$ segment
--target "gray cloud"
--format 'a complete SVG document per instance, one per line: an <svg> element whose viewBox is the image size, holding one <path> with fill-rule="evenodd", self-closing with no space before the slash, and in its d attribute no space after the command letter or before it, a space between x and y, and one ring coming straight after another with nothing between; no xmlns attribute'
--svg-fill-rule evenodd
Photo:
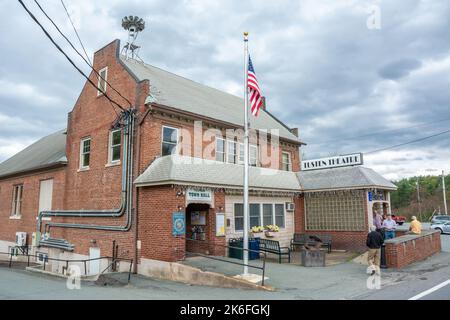
<svg viewBox="0 0 450 320"><path fill-rule="evenodd" d="M79 27L79 32L90 54L116 37L125 40L126 36L120 25L121 17L134 13L145 19L147 27L137 40L142 47L141 56L146 62L237 95L242 95L242 31L250 30L250 48L259 81L271 112L291 126L300 128L301 139L310 144L301 151L308 158L360 151L369 151L415 139L448 129L449 121L439 121L449 117L450 91L450 44L448 32L450 28L450 2L443 0L430 1L408 0L384 2L351 0L331 1L312 0L265 2L255 0L207 1L194 0L172 1L118 1L71 1L67 3ZM16 2L3 0L0 4L0 29L7 30L0 39L2 58L0 65L0 161L33 140L65 126L67 113L71 110L83 85L83 80L54 48ZM445 165L444 152L450 145L448 136L443 136L403 148L395 152L367 155L367 163L386 175L407 175L420 171L421 166ZM76 42L59 1L54 0L41 3L67 34ZM381 16L381 30L369 30L365 24L369 15L367 7L380 2ZM66 50L70 50L60 38L56 37ZM29 2L30 8L37 12L33 2ZM89 70L72 55L84 70ZM440 120L424 126L417 125Z"/></svg>

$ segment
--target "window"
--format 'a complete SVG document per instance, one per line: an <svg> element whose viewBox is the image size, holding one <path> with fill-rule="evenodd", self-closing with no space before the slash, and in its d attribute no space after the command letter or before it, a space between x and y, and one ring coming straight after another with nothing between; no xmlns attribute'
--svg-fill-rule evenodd
<svg viewBox="0 0 450 320"><path fill-rule="evenodd" d="M258 160L258 149L256 145L250 145L249 148L249 165L252 166L257 166Z"/></svg>
<svg viewBox="0 0 450 320"><path fill-rule="evenodd" d="M226 162L225 161L225 140L221 138L216 137L216 161Z"/></svg>
<svg viewBox="0 0 450 320"><path fill-rule="evenodd" d="M285 217L284 204L275 204L275 225L276 225L281 228L284 228L285 226Z"/></svg>
<svg viewBox="0 0 450 320"><path fill-rule="evenodd" d="M238 164L244 164L244 145L243 143L239 143L239 155Z"/></svg>
<svg viewBox="0 0 450 320"><path fill-rule="evenodd" d="M13 194L12 211L11 215L14 216L19 216L21 215L22 201L23 189L23 185L17 185L13 187Z"/></svg>
<svg viewBox="0 0 450 320"><path fill-rule="evenodd" d="M91 144L91 140L90 138L86 138L81 140L80 149L80 169L88 169L90 164L90 158Z"/></svg>
<svg viewBox="0 0 450 320"><path fill-rule="evenodd" d="M282 170L287 171L292 171L291 156L291 154L287 152L282 152Z"/></svg>
<svg viewBox="0 0 450 320"><path fill-rule="evenodd" d="M162 151L162 156L170 155L175 153L178 142L178 129L169 127L163 126Z"/></svg>
<svg viewBox="0 0 450 320"><path fill-rule="evenodd" d="M104 95L102 94L106 93L107 79L107 66L99 71L98 83L98 87L97 96Z"/></svg>
<svg viewBox="0 0 450 320"><path fill-rule="evenodd" d="M249 210L249 228L256 226L265 226L274 224L281 228L285 228L285 216L284 203L261 203L263 204L255 203L251 203ZM235 231L243 231L244 218L243 207L243 203L235 203L234 206Z"/></svg>
<svg viewBox="0 0 450 320"><path fill-rule="evenodd" d="M121 156L121 130L119 129L117 130L111 131L109 137L109 142L108 161L111 165L112 164L120 162Z"/></svg>
<svg viewBox="0 0 450 320"><path fill-rule="evenodd" d="M227 162L235 164L236 163L237 153L236 146L236 142L229 140L227 142Z"/></svg>
<svg viewBox="0 0 450 320"><path fill-rule="evenodd" d="M367 227L365 223L365 212L366 208L365 199L365 191L342 191L337 194L329 192L305 195L305 208L306 230L325 231L333 230L334 231L364 231Z"/></svg>
<svg viewBox="0 0 450 320"><path fill-rule="evenodd" d="M271 204L263 204L263 226L272 225L273 225L273 205Z"/></svg>
<svg viewBox="0 0 450 320"><path fill-rule="evenodd" d="M249 212L250 222L249 228L251 228L255 226L260 226L261 224L260 209L260 205L258 204L253 204L250 204L250 208Z"/></svg>
<svg viewBox="0 0 450 320"><path fill-rule="evenodd" d="M234 206L234 215L235 227L235 231L243 231L244 218L243 215L243 204L241 203L235 203Z"/></svg>

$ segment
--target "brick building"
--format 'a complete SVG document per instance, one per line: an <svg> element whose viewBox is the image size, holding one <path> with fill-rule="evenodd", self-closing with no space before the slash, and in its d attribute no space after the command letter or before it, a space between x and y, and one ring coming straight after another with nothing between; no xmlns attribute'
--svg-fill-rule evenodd
<svg viewBox="0 0 450 320"><path fill-rule="evenodd" d="M138 260L137 271L145 274L145 268L156 261L176 261L184 259L187 252L199 252L223 256L227 239L242 236L243 220L242 194L243 156L242 139L243 99L200 84L120 54L120 42L116 40L94 53L94 67L107 82L91 74L90 79L99 85L97 89L86 83L68 118L67 129L44 138L0 164L0 253L15 245L15 232L25 232L31 249L57 257L92 257L113 255L113 247L118 246L118 256ZM251 118L250 157L250 226L276 224L281 228L274 238L287 246L294 232L331 233L336 248L363 249L363 240L371 223L373 201L369 201L368 195L374 193L382 195L378 200L389 211L389 191L396 187L371 170L363 167L338 168L305 172L300 171L300 147L305 144L298 139L298 129L289 128L269 112L265 105L258 118ZM185 233L179 234L174 231L175 217L180 213L184 218ZM105 93L126 108L123 113L108 101Z"/></svg>

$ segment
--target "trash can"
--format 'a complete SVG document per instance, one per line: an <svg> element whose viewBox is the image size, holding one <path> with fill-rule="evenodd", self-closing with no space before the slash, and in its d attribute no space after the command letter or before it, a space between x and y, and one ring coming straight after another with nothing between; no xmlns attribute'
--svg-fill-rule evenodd
<svg viewBox="0 0 450 320"><path fill-rule="evenodd" d="M387 268L386 254L385 249L385 244L382 244L381 249L381 255L380 264L380 268L385 269Z"/></svg>
<svg viewBox="0 0 450 320"><path fill-rule="evenodd" d="M228 257L243 260L243 238L238 238L234 239L229 239ZM249 251L249 255L248 253L249 260L254 260L259 259L259 242L255 239L249 239L249 244L248 248L253 251Z"/></svg>

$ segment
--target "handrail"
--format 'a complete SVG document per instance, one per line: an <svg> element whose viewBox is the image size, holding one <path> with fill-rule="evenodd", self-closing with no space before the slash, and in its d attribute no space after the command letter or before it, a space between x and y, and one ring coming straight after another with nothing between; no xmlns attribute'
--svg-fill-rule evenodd
<svg viewBox="0 0 450 320"><path fill-rule="evenodd" d="M109 259L113 260L114 262L121 261L125 261L130 263L128 278L128 283L130 282L131 276L131 270L133 263L133 259L124 258L120 258L108 256L104 256L102 257L86 259L62 259L47 257L44 260L43 267L45 271L45 265L47 261L51 261L66 262L66 268L69 263L74 263L79 262L84 263L84 271L85 277L87 274L86 262L94 261L98 260ZM15 256L22 256L27 257L27 266L30 267L30 257L34 257L37 261L37 251L34 255L26 254L19 254L21 253L13 254L9 253L0 251L0 255L4 254L10 256L9 263L9 269L12 265L12 258ZM105 270L98 274L102 274Z"/></svg>
<svg viewBox="0 0 450 320"><path fill-rule="evenodd" d="M263 263L262 267L250 264L247 263L247 264L239 262L231 261L199 253L190 252L186 250L186 254L195 255L201 256L209 259L228 263L238 265L245 266L256 269L261 270L262 270L262 280L261 285L264 286L265 278L265 274L266 258L267 254L264 250L263 252ZM224 245L214 243L212 244L206 241L187 238L183 238L188 241L199 242L206 245L211 245L226 248L238 249L239 250L251 252L255 252L260 254L262 252L259 250L247 249L239 247Z"/></svg>

